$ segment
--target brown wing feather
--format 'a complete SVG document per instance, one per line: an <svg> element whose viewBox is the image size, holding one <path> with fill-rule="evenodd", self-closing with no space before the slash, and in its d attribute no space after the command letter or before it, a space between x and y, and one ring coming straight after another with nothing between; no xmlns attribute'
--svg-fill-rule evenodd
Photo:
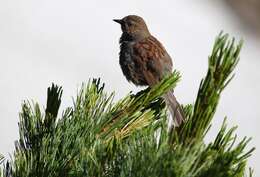
<svg viewBox="0 0 260 177"><path fill-rule="evenodd" d="M133 47L133 58L138 68L136 68L139 74L148 85L151 86L155 85L167 75L172 72L172 62L171 58L166 51L160 42L155 38L151 36L150 37L136 43ZM172 90L171 92L171 90L166 93L163 96L173 118L175 126L179 126L184 120L184 115L181 107L174 95Z"/></svg>
<svg viewBox="0 0 260 177"><path fill-rule="evenodd" d="M165 77L165 75L171 73L172 67L172 61L170 57L162 45L157 39L152 36L148 37L143 40L136 43L133 47L133 55L134 61L137 63L135 64L141 68L139 70L145 79L147 83L151 86L157 83Z"/></svg>

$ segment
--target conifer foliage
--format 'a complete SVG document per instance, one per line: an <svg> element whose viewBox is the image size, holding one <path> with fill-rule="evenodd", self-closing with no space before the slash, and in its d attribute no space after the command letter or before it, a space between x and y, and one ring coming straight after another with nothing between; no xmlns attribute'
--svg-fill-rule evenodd
<svg viewBox="0 0 260 177"><path fill-rule="evenodd" d="M208 62L208 72L201 82L195 103L183 106L186 119L180 127L168 129L167 122L167 114L164 101L159 97L169 90L175 87L180 78L179 72L174 71L172 75L164 80L153 88L148 88L136 94L131 93L116 103L113 99L114 93L108 95L104 89L104 84L98 79L94 79L83 85L73 102L73 106L66 109L58 115L62 94L62 88L54 84L47 90L47 103L46 108L43 112L39 104L26 101L22 104L19 125L19 139L15 144L15 151L10 160L3 160L0 155L0 162L2 166L0 176L5 177L98 177L157 177L161 176L182 177L243 177L247 175L252 176L252 172L247 170L246 163L254 148L245 150L250 139L246 138L239 142L236 140L235 127L228 128L225 119L216 137L208 144L204 143L204 138L209 129L222 92L229 83L233 76L233 71L238 62L242 42L236 43L234 39L229 40L228 35L221 33L216 39L213 49Z"/></svg>

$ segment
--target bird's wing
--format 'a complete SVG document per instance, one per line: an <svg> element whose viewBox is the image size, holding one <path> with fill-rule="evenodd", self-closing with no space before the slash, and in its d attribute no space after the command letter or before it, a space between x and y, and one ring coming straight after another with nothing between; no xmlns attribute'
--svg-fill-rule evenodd
<svg viewBox="0 0 260 177"><path fill-rule="evenodd" d="M172 62L171 58L168 54L165 49L162 45L157 39L152 36L148 37L143 40L136 43L133 47L133 57L137 66L140 67L140 70L145 79L147 83L151 86L156 84L172 71Z"/></svg>

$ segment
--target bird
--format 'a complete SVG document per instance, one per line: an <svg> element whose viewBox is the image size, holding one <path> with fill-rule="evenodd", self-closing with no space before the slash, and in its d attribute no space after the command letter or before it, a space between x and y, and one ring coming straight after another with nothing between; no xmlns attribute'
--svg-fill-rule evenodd
<svg viewBox="0 0 260 177"><path fill-rule="evenodd" d="M167 52L163 45L151 34L143 18L139 16L135 15L128 15L121 19L113 19L113 21L121 25L122 34L119 41L120 44L119 61L122 71L127 80L137 86L147 86L151 87L151 88L157 84L163 79L171 74L173 66L172 60L170 56ZM182 108L178 102L172 89L162 96L165 101L168 108L172 116L173 120L173 125L176 127L180 126L184 120L184 114Z"/></svg>

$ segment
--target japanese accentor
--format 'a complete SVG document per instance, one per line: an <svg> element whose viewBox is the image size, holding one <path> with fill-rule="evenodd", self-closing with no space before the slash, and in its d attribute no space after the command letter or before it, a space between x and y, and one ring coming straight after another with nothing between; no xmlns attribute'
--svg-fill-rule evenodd
<svg viewBox="0 0 260 177"><path fill-rule="evenodd" d="M172 71L172 62L171 58L165 49L162 45L156 38L151 35L145 22L141 17L134 15L130 15L120 19L114 19L114 21L120 24L123 33L120 39L120 45L119 62L121 66L123 73L128 81L130 81L138 86L145 86L147 85L151 87L160 82L165 76L169 75ZM181 107L173 93L173 91L170 91L163 96L163 97L167 104L174 120L175 126L179 126L183 122L184 118L183 112Z"/></svg>

